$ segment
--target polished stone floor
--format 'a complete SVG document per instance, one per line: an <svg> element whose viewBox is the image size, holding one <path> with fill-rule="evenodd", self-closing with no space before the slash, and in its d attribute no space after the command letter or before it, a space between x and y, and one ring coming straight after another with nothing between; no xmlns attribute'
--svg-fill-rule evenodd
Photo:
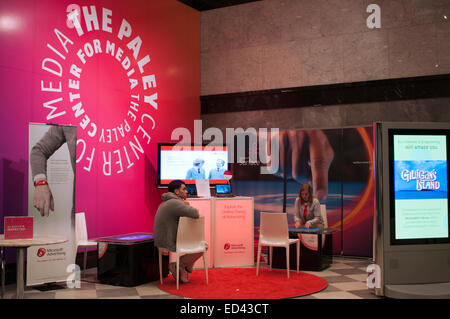
<svg viewBox="0 0 450 319"><path fill-rule="evenodd" d="M184 299L181 297L169 294L159 289L156 281L133 287L124 287L100 284L96 279L96 268L90 268L82 273L81 284L81 288L67 288L65 283L59 283L61 289L46 291L41 291L31 287L25 287L24 299L175 299ZM371 259L340 257L334 257L332 265L328 268L320 272L304 271L322 277L327 280L329 284L327 288L317 293L293 299L370 299L379 298L372 293L368 288L366 284L367 275L366 270L368 265L372 263ZM6 285L5 299L12 299L16 297L16 285ZM260 267L264 267L262 263Z"/></svg>

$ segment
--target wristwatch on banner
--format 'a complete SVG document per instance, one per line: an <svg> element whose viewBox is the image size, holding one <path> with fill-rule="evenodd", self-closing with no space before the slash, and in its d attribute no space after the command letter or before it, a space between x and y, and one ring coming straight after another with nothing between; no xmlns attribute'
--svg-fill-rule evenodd
<svg viewBox="0 0 450 319"><path fill-rule="evenodd" d="M45 175L43 174L39 174L34 177L34 185L35 187L44 185L48 185L48 183Z"/></svg>
<svg viewBox="0 0 450 319"><path fill-rule="evenodd" d="M44 179L40 180L39 180L34 183L34 185L35 187L44 185L48 185L48 182Z"/></svg>

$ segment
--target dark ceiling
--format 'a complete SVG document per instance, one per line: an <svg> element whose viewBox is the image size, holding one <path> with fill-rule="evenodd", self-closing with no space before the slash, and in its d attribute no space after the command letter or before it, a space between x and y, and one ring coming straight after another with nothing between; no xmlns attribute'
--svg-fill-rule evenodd
<svg viewBox="0 0 450 319"><path fill-rule="evenodd" d="M260 1L262 0L177 0L199 11L202 11L215 9L220 8L237 5L251 2Z"/></svg>

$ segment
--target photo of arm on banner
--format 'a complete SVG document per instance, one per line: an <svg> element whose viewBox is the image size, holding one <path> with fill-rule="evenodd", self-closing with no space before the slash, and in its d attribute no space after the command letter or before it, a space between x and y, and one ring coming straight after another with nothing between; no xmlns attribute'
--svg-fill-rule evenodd
<svg viewBox="0 0 450 319"><path fill-rule="evenodd" d="M235 161L232 167L234 183L234 193L238 195L245 194L255 198L255 226L259 223L260 212L286 212L288 216L288 224L294 226L297 208L295 204L299 194L299 189L302 184L312 185L312 194L318 200L322 215L326 213L327 220L323 219L324 227L350 229L347 236L355 240L346 242L346 250L361 254L369 254L372 249L369 240L366 245L356 239L363 235L370 239L372 229L370 225L373 216L372 197L373 191L372 172L372 127L357 127L341 129L288 129L282 130L273 129L260 131L256 138L247 133L245 154L240 156L235 151L235 158L249 158L252 154L255 160L253 165L247 161L242 163ZM338 235L334 235L333 252L339 252L343 247ZM310 225L313 229L320 226Z"/></svg>
<svg viewBox="0 0 450 319"><path fill-rule="evenodd" d="M37 143L32 148L30 154L30 163L32 174L32 178L34 185L33 202L33 206L40 212L41 216L49 216L49 210L54 211L54 199L48 183L47 168L47 160L66 142L70 153L72 169L75 174L76 156L76 127L53 125L51 125L49 129Z"/></svg>
<svg viewBox="0 0 450 319"><path fill-rule="evenodd" d="M321 130L290 130L286 131L281 131L278 136L279 152L279 164L278 169L273 173L279 177L284 177L285 173L287 178L292 178L302 185L301 175L305 175L305 170L310 170L312 180L313 194L318 200L325 201L328 195L328 175L329 169L334 157L334 151L325 133ZM268 141L268 150L271 151L270 138ZM271 166L269 161L268 166Z"/></svg>

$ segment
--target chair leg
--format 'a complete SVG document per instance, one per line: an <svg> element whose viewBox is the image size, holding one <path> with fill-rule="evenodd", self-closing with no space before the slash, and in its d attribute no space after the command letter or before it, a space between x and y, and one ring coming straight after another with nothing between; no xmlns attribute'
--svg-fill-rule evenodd
<svg viewBox="0 0 450 319"><path fill-rule="evenodd" d="M178 291L179 287L179 273L180 275L179 266L179 255L177 251L176 262L176 287Z"/></svg>
<svg viewBox="0 0 450 319"><path fill-rule="evenodd" d="M269 252L270 256L269 261L269 269L271 272L272 268L273 252L273 247L271 246L269 246Z"/></svg>
<svg viewBox="0 0 450 319"><path fill-rule="evenodd" d="M86 270L87 262L87 247L84 247L84 259L83 266L83 270Z"/></svg>
<svg viewBox="0 0 450 319"><path fill-rule="evenodd" d="M161 286L163 283L162 268L162 255L160 250L158 248L159 261L159 265L160 281Z"/></svg>
<svg viewBox="0 0 450 319"><path fill-rule="evenodd" d="M288 245L284 248L286 248L286 262L287 276L289 279L289 269L290 265L289 260L289 245Z"/></svg>
<svg viewBox="0 0 450 319"><path fill-rule="evenodd" d="M296 244L297 258L297 273L299 273L299 265L300 255L299 257L300 253L300 244L299 240Z"/></svg>
<svg viewBox="0 0 450 319"><path fill-rule="evenodd" d="M256 267L256 274L258 277L259 269L260 258L261 252L261 246L262 245L258 244L257 260Z"/></svg>
<svg viewBox="0 0 450 319"><path fill-rule="evenodd" d="M206 252L203 253L203 258L205 273L206 280L206 284L208 284L208 266L206 258Z"/></svg>
<svg viewBox="0 0 450 319"><path fill-rule="evenodd" d="M0 251L1 275L1 297L3 300L5 293L5 251L4 247L0 247Z"/></svg>

